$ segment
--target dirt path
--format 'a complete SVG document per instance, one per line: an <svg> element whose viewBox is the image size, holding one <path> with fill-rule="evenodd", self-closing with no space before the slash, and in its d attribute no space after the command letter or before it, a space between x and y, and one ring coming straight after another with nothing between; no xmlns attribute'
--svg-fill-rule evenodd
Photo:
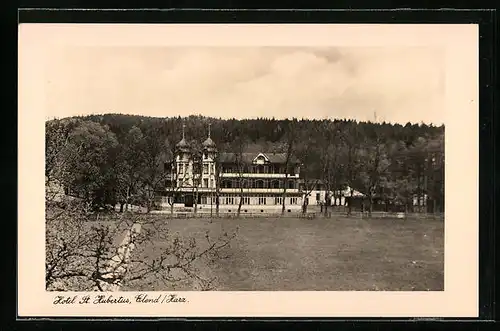
<svg viewBox="0 0 500 331"><path fill-rule="evenodd" d="M127 230L121 243L120 244L116 255L112 258L107 270L109 272L108 277L116 279L122 277L127 270L127 266L130 260L131 253L135 247L135 245L132 241L133 236L139 234L141 230L141 223L136 223L128 230ZM120 290L121 285L118 281L112 284L106 282L102 282L101 285L104 291L110 291L115 292Z"/></svg>

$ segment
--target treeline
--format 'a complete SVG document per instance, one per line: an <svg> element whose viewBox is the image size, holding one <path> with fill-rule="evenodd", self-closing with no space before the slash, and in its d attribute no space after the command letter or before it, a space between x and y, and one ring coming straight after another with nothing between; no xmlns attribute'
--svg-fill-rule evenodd
<svg viewBox="0 0 500 331"><path fill-rule="evenodd" d="M245 152L282 152L296 157L302 161L301 175L306 193L320 180L333 195L331 199L335 200L340 191L347 186L354 188L368 195L370 211L374 200L378 199L411 207L413 198L424 199L433 211L442 211L444 204L444 126L408 123L404 125L387 123L359 122L352 120L324 120L259 118L242 120L209 118L201 116L162 118L115 114L106 114L50 120L46 122L46 179L57 181L91 203L96 208L117 203L133 203L152 209L158 192L164 189L165 175L164 162L171 159L175 149L175 144L181 140L183 123L186 138L198 146L208 136L208 125L211 124L211 136L220 151Z"/></svg>

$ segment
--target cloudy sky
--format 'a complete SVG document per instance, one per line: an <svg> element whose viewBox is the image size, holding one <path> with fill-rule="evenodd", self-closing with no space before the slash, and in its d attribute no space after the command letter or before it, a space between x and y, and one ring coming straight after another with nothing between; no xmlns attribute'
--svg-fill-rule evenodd
<svg viewBox="0 0 500 331"><path fill-rule="evenodd" d="M340 48L242 47L227 48L221 47L73 47L64 48L52 54L45 67L46 73L47 118L62 117L95 113L120 113L162 117L195 114L227 118L275 117L320 118L348 118L360 120L374 120L374 113L380 121L405 123L409 121L439 124L444 123L444 54L441 48L421 47Z"/></svg>

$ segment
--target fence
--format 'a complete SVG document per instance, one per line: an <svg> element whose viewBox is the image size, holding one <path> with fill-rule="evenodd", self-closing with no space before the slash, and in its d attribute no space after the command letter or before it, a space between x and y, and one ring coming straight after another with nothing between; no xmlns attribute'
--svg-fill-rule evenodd
<svg viewBox="0 0 500 331"><path fill-rule="evenodd" d="M294 218L317 219L346 217L355 218L370 218L369 212L352 212L348 216L347 212L339 212L337 211L324 213L318 212L309 212L303 215L302 211L297 211L287 212L283 215L277 212L241 212L239 216L238 216L237 212L220 211L218 217L215 210L212 213L204 211L205 212L181 212L175 211L172 213L169 211L153 211L152 214L158 214L163 216L161 217L172 218L239 218ZM372 212L371 218L404 219L444 219L444 213L408 213L386 212Z"/></svg>
<svg viewBox="0 0 500 331"><path fill-rule="evenodd" d="M330 218L335 217L346 217L346 216L354 218L379 218L416 219L444 219L444 213L419 213L389 212L372 212L370 217L369 212L354 211L349 214L346 212L332 212L322 213L322 217Z"/></svg>

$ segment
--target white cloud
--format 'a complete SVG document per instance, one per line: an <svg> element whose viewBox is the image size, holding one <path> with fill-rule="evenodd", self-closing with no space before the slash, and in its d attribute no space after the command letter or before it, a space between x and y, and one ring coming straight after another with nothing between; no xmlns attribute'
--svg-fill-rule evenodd
<svg viewBox="0 0 500 331"><path fill-rule="evenodd" d="M443 51L431 48L178 48L73 48L54 54L47 66L47 77L50 83L47 87L48 117L59 117L80 114L114 112L155 116L172 116L196 113L212 116L233 117L239 118L260 116L321 118L326 117L354 118L360 120L373 119L374 110L380 119L397 122L429 122L440 123L444 121L444 74Z"/></svg>

